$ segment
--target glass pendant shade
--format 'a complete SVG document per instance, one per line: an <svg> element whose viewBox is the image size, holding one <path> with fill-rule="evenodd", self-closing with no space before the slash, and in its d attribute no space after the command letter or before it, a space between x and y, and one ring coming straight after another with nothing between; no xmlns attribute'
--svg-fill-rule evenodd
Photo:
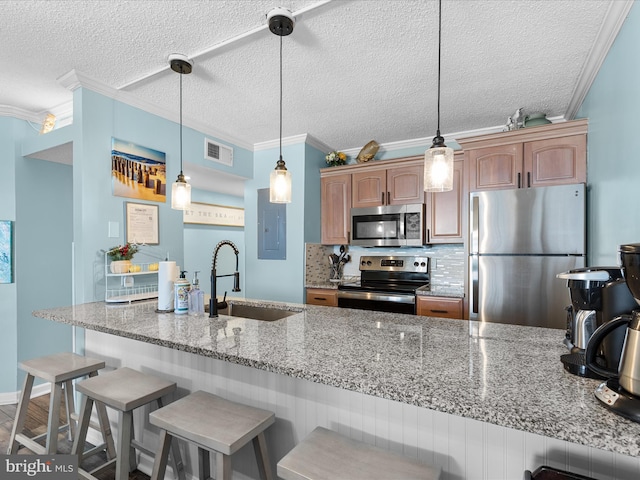
<svg viewBox="0 0 640 480"><path fill-rule="evenodd" d="M454 157L454 150L442 144L441 146L433 146L425 152L424 169L424 190L428 192L442 192L451 191L453 187Z"/></svg>
<svg viewBox="0 0 640 480"><path fill-rule="evenodd" d="M172 185L172 190L171 205L172 209L183 210L187 209L191 204L191 185L186 182L183 175L179 175L177 180Z"/></svg>
<svg viewBox="0 0 640 480"><path fill-rule="evenodd" d="M270 203L291 203L292 185L291 175L284 165L284 161L280 159L275 169L270 173Z"/></svg>

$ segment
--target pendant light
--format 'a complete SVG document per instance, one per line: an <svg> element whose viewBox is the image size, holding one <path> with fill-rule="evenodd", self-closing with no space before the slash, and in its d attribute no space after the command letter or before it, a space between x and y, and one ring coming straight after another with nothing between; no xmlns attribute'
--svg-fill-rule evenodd
<svg viewBox="0 0 640 480"><path fill-rule="evenodd" d="M441 6L442 0L439 0L438 53L438 86L437 109L437 130L436 135L433 139L433 145L425 152L424 169L424 190L428 192L440 192L451 191L453 187L454 155L453 150L444 144L444 139L441 135L440 130L440 87L441 65Z"/></svg>
<svg viewBox="0 0 640 480"><path fill-rule="evenodd" d="M279 136L280 142L279 159L274 170L270 173L270 203L291 203L292 187L291 175L286 167L282 155L282 99L283 95L282 80L282 37L292 33L294 26L294 20L290 11L283 8L275 8L268 13L267 18L270 31L280 37L280 127Z"/></svg>
<svg viewBox="0 0 640 480"><path fill-rule="evenodd" d="M189 208L191 201L191 185L188 184L183 173L183 162L182 158L183 154L182 139L183 134L182 117L182 75L191 73L193 64L186 56L179 54L174 54L169 56L169 62L172 70L180 74L180 172L176 180L172 185L171 193L172 191L171 205L172 209L183 210Z"/></svg>

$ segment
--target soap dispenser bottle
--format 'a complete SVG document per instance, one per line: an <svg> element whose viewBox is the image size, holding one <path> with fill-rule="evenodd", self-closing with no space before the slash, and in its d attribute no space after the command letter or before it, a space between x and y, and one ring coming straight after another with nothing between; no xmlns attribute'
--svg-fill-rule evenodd
<svg viewBox="0 0 640 480"><path fill-rule="evenodd" d="M197 277L198 271L195 271L191 289L189 293L189 314L195 316L199 316L204 315L204 293L199 287L199 280Z"/></svg>
<svg viewBox="0 0 640 480"><path fill-rule="evenodd" d="M186 271L181 271L180 276L174 283L175 300L174 303L174 314L187 314L189 305L189 296L190 284L185 275Z"/></svg>

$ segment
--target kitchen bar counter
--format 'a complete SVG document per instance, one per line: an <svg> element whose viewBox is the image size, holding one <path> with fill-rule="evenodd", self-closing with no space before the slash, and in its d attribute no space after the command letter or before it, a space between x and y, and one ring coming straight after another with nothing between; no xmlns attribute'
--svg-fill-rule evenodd
<svg viewBox="0 0 640 480"><path fill-rule="evenodd" d="M416 406L626 455L640 456L640 426L609 412L598 404L592 393L600 381L576 377L565 372L559 359L566 350L561 342L564 332L552 329L472 322L328 307L238 300L237 303L271 305L301 312L284 319L271 322L224 316L215 319L155 313L156 301L120 306L100 302L33 312L34 316L204 356Z"/></svg>

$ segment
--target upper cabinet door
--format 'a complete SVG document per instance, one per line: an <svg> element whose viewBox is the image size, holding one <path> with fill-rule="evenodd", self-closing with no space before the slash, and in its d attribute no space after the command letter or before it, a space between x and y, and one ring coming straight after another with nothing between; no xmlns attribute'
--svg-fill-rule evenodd
<svg viewBox="0 0 640 480"><path fill-rule="evenodd" d="M469 191L475 191L497 189L503 189L520 188L522 180L523 151L521 142L516 144L504 145L476 149L468 151L469 161Z"/></svg>
<svg viewBox="0 0 640 480"><path fill-rule="evenodd" d="M377 169L373 170L359 171L352 174L352 208L371 207L375 207L387 204L387 193L386 169Z"/></svg>
<svg viewBox="0 0 640 480"><path fill-rule="evenodd" d="M464 189L464 161L461 155L457 156L454 165L453 190L448 192L426 193L427 201L427 223L429 230L428 241L431 244L442 243L463 243L463 231L464 207L465 201L467 194Z"/></svg>
<svg viewBox="0 0 640 480"><path fill-rule="evenodd" d="M424 203L424 166L422 164L413 166L397 167L387 169L387 204L392 205L399 205L420 203Z"/></svg>
<svg viewBox="0 0 640 480"><path fill-rule="evenodd" d="M572 183L586 183L586 135L575 135L559 138L528 142L524 144L524 168L527 177L523 181L525 187L533 187Z"/></svg>
<svg viewBox="0 0 640 480"><path fill-rule="evenodd" d="M321 177L321 243L327 245L349 244L351 196L351 174L341 174Z"/></svg>

